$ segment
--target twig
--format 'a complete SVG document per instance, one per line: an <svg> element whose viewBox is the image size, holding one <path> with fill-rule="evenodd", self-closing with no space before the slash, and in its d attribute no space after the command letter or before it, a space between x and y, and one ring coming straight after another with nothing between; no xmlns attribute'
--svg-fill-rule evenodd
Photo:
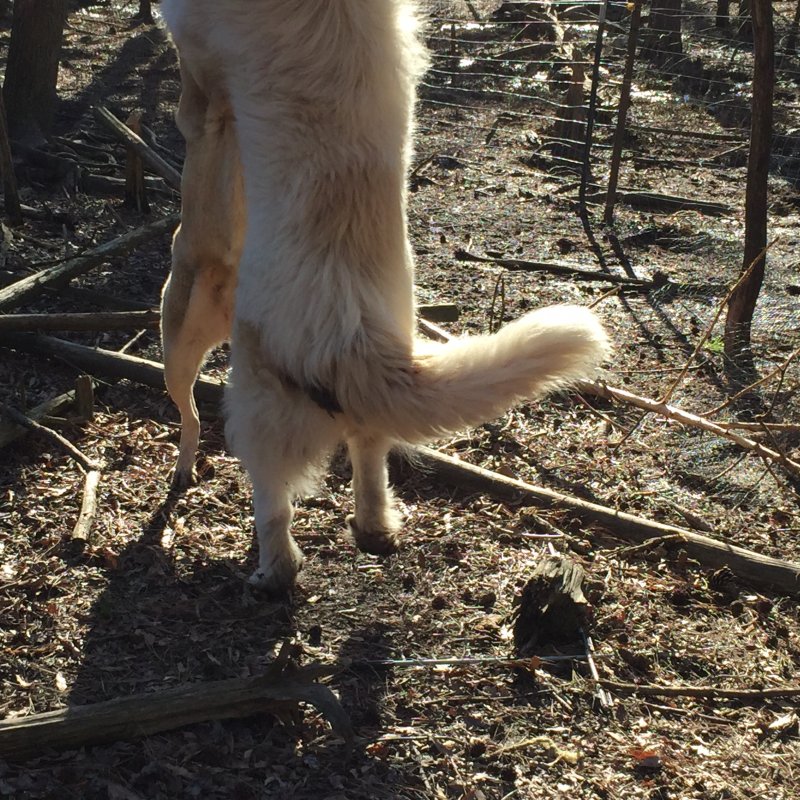
<svg viewBox="0 0 800 800"><path fill-rule="evenodd" d="M82 467L87 471L98 470L99 466L95 461L87 457L74 445L54 430L30 418L21 412L4 403L0 403L0 408L7 417L16 423L40 434L63 449Z"/></svg>
<svg viewBox="0 0 800 800"><path fill-rule="evenodd" d="M534 668L542 664L570 661L586 661L588 657L584 654L574 654L570 655L534 656L524 658L508 658L487 656L483 657L441 658L413 658L401 659L357 660L344 665L351 669L380 667L385 668L416 668L446 666L499 666L528 669Z"/></svg>
<svg viewBox="0 0 800 800"><path fill-rule="evenodd" d="M598 670L594 658L594 646L591 637L585 632L584 628L580 628L580 634L583 641L586 653L586 658L594 686L594 694L601 706L605 711L609 711L613 706L613 701L611 697L601 684Z"/></svg>
<svg viewBox="0 0 800 800"><path fill-rule="evenodd" d="M766 447L760 443L736 433L731 429L662 401L635 395L627 391L598 382L582 381L575 386L579 391L599 396L608 399L615 399L635 406L651 413L655 413L686 426L697 428L717 435L762 458L778 462L786 469L796 475L800 475L800 464L784 454Z"/></svg>
<svg viewBox="0 0 800 800"><path fill-rule="evenodd" d="M28 410L24 415L29 419L37 421L50 416L61 413L75 402L75 390L72 390L44 402ZM18 423L10 422L4 423L0 422L0 448L22 437L29 431L30 427Z"/></svg>
<svg viewBox="0 0 800 800"><path fill-rule="evenodd" d="M689 697L716 699L732 699L746 701L755 701L773 699L800 697L800 686L791 686L762 689L733 689L709 686L671 686L644 685L620 682L600 678L601 685L605 688L621 694L637 694L642 696Z"/></svg>
<svg viewBox="0 0 800 800"><path fill-rule="evenodd" d="M735 421L728 421L726 422L717 422L716 424L725 429L737 429L762 433L766 431L770 431L778 433L793 433L800 432L800 424L794 423L745 422Z"/></svg>
<svg viewBox="0 0 800 800"><path fill-rule="evenodd" d="M157 328L161 317L157 310L114 312L13 314L0 315L0 332L15 331L21 332L46 330L55 331L98 331Z"/></svg>
<svg viewBox="0 0 800 800"><path fill-rule="evenodd" d="M78 541L89 541L90 537L91 529L96 514L97 504L97 492L101 474L99 470L94 469L86 472L84 488L80 513L72 532L72 539Z"/></svg>
<svg viewBox="0 0 800 800"><path fill-rule="evenodd" d="M694 350L688 359L682 370L674 381L661 397L661 402L666 403L670 400L676 389L683 380L695 358L711 334L723 311L735 292L748 278L761 260L778 239L776 238L764 248L729 290L719 305L711 322L699 340Z"/></svg>

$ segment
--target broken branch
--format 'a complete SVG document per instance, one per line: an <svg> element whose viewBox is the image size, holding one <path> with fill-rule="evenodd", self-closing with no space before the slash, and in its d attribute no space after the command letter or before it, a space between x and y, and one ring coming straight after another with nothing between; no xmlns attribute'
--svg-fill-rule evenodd
<svg viewBox="0 0 800 800"><path fill-rule="evenodd" d="M160 315L157 310L139 311L83 313L64 313L12 314L0 315L0 332L24 332L48 330L55 331L99 331L155 328L159 327Z"/></svg>
<svg viewBox="0 0 800 800"><path fill-rule="evenodd" d="M94 109L94 117L120 140L136 152L147 166L166 181L168 185L177 191L180 191L181 183L181 176L179 171L169 164L160 156L136 133L121 121L106 108L99 106Z"/></svg>
<svg viewBox="0 0 800 800"><path fill-rule="evenodd" d="M297 668L290 662L257 677L191 684L160 691L144 693L85 706L66 708L0 723L0 757L11 760L21 760L39 755L49 748L62 750L150 735L204 721L245 717L264 712L282 714L294 712L299 702L310 703L325 716L333 729L349 743L354 738L350 721L333 692L313 679L328 671L317 665Z"/></svg>
<svg viewBox="0 0 800 800"><path fill-rule="evenodd" d="M601 525L624 540L635 542L644 542L655 537L676 536L689 556L708 568L727 566L735 573L752 584L764 587L772 587L791 594L800 592L800 564L769 557L735 545L679 527L660 523L507 477L425 447L415 449L413 463L419 467L422 474L468 490L485 492L504 500L520 504L530 504L568 509L581 518Z"/></svg>
<svg viewBox="0 0 800 800"><path fill-rule="evenodd" d="M171 215L165 218L136 229L91 250L81 256L47 268L12 284L0 290L0 310L18 305L39 293L45 288L62 285L73 278L83 274L114 257L124 255L144 243L158 236L172 232L180 220L180 215Z"/></svg>

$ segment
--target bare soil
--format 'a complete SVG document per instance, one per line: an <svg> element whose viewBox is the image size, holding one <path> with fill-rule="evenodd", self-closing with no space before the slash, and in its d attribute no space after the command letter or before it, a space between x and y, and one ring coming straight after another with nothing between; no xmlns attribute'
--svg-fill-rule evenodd
<svg viewBox="0 0 800 800"><path fill-rule="evenodd" d="M293 596L278 602L253 591L244 580L254 562L250 487L236 460L226 452L220 409L206 409L198 484L179 497L167 490L178 441L177 415L165 392L122 381L99 381L93 420L48 420L87 455L104 463L92 540L83 546L71 539L84 485L81 469L50 441L32 433L4 448L0 460L0 712L6 719L183 684L259 674L287 638L303 644L304 658L343 666L331 682L358 731L352 754L310 709L298 728L264 717L203 724L152 737L41 756L23 763L0 762L1 798L328 798L629 798L704 800L788 800L800 796L797 699L744 701L612 694L612 708L599 706L584 660L513 669L512 604L550 544L584 566L598 671L603 678L652 685L757 689L800 684L800 616L795 598L771 594L699 567L672 541L637 548L564 512L520 508L446 487L414 468L395 476L406 520L402 552L385 560L358 553L343 527L352 505L346 454L338 454L319 492L299 503L293 531L308 558ZM578 214L576 173L555 171L546 147L553 125L536 97L557 101L563 94L488 58L517 44L519 25L477 36L466 3L439 4L428 28L435 64L422 89L410 216L420 302L453 302L462 313L452 333L485 331L536 306L557 302L594 303L616 342L607 382L655 398L675 380L741 268L745 165L721 153L746 142L747 129L722 126L711 94L686 101L674 78L644 64L638 67L621 183L632 188L727 203L730 215L616 209L617 246L600 225L601 209L591 206L589 236ZM748 455L724 440L624 407L566 393L512 410L503 418L435 445L489 469L664 522L706 528L717 538L800 563L797 482L779 466ZM60 81L61 125L52 147L96 174L122 177L125 151L93 122L91 105L105 103L122 118L139 109L159 151L179 166L183 145L171 119L181 90L174 52L160 26L132 26L133 7L112 3L71 13ZM4 232L0 267L7 283L179 208L174 192L150 192L150 217L125 209L120 199L73 192L31 168L23 202L66 214L71 222L32 220ZM771 177L770 257L753 331L757 369L766 376L800 346L798 251L800 206L790 141ZM72 283L126 301L156 306L169 266L169 240L165 237ZM647 279L661 273L691 289L607 295L610 285L455 260L456 249L511 258L553 260ZM0 401L25 409L72 387L77 370L69 364L1 349ZM800 376L796 360L746 402L728 406L713 418L798 423ZM673 396L674 403L699 414L730 397L716 329ZM751 55L708 34L711 3L696 3L689 42L708 68L725 63L746 76L725 95L746 94ZM605 50L592 178L603 188L624 50ZM789 135L800 91L800 63L787 57L780 73L778 131ZM107 306L64 292L45 295L24 310L96 311ZM495 657L496 663L387 668L369 664L378 659ZM74 341L119 350L134 333L63 334ZM790 432L761 437L765 444L800 459L800 436ZM128 352L160 360L157 332L139 333ZM210 355L206 372L224 379L226 347ZM593 42L595 25L573 23L581 47ZM717 134L732 140L688 138L648 128ZM485 21L500 3L472 3ZM792 16L792 3L778 1L779 25ZM546 652L584 653L581 640Z"/></svg>

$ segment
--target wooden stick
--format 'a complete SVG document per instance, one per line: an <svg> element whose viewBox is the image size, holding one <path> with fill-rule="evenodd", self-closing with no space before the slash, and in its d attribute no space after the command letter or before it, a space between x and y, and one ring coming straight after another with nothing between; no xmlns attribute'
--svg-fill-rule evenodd
<svg viewBox="0 0 800 800"><path fill-rule="evenodd" d="M0 332L57 331L98 331L158 328L161 317L157 309L145 311L106 312L88 313L14 314L0 315Z"/></svg>
<svg viewBox="0 0 800 800"><path fill-rule="evenodd" d="M645 281L573 266L564 262L548 262L486 257L471 253L463 249L459 249L454 252L454 257L461 261L485 263L496 265L512 271L525 271L532 272L541 271L561 275L565 275L587 280L593 280L621 285L637 289L641 291L648 291L656 287L652 281Z"/></svg>
<svg viewBox="0 0 800 800"><path fill-rule="evenodd" d="M136 229L97 247L81 256L47 268L0 290L0 310L16 306L38 294L46 287L60 286L72 279L113 258L125 254L144 243L156 237L172 232L180 220L180 215L171 215L165 218Z"/></svg>
<svg viewBox="0 0 800 800"><path fill-rule="evenodd" d="M160 156L137 134L104 107L99 106L94 109L94 117L119 139L138 153L144 163L167 182L167 184L177 191L181 189L181 179L180 172L168 163Z"/></svg>
<svg viewBox="0 0 800 800"><path fill-rule="evenodd" d="M126 156L125 183L125 205L141 213L147 213L149 209L145 187L144 163L136 148L128 144ZM135 111L128 117L126 124L131 132L141 137L141 112Z"/></svg>
<svg viewBox="0 0 800 800"><path fill-rule="evenodd" d="M295 712L299 702L311 704L325 716L335 731L349 744L354 737L349 718L330 689L314 679L334 671L314 665L298 668L280 663L277 669L271 668L261 676L191 684L153 692L143 693L85 706L72 707L7 721L0 722L0 758L17 761L41 755L49 749L67 750L124 739L138 738L204 721L245 717L268 712L280 715Z"/></svg>
<svg viewBox="0 0 800 800"><path fill-rule="evenodd" d="M607 689L622 694L637 694L643 696L689 697L715 699L732 699L752 702L770 699L791 698L800 696L800 686L791 686L761 689L737 689L709 686L668 686L644 685L600 679L600 684Z"/></svg>
<svg viewBox="0 0 800 800"><path fill-rule="evenodd" d="M775 588L790 594L800 593L800 564L777 559L686 529L653 521L557 492L553 490L525 483L467 463L429 448L421 447L414 451L413 466L419 466L421 474L467 490L484 492L513 503L538 505L568 509L581 518L601 525L624 540L635 542L644 542L655 537L677 536L689 556L708 568L727 566L741 578L756 586Z"/></svg>
<svg viewBox="0 0 800 800"><path fill-rule="evenodd" d="M608 182L606 204L604 212L604 224L609 225L613 224L614 208L616 200L620 165L622 156L623 144L631 93L632 78L636 55L641 16L641 9L643 0L634 0L628 35L626 60L618 108L618 112Z"/></svg>
<svg viewBox="0 0 800 800"><path fill-rule="evenodd" d="M80 513L72 532L72 540L89 542L90 538L91 528L96 515L97 503L97 492L101 474L99 470L91 470L86 473Z"/></svg>

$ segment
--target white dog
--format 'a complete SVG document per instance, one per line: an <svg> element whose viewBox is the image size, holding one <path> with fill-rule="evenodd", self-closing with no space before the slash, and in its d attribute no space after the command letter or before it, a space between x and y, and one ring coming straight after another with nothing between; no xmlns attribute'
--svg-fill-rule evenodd
<svg viewBox="0 0 800 800"><path fill-rule="evenodd" d="M530 313L491 336L465 337L443 346L416 340L413 295L413 259L406 232L406 177L410 154L416 82L427 65L412 2L403 0L163 0L163 12L180 53L184 88L178 120L184 133L208 135L218 121L225 137L233 120L243 176L247 224L241 253L232 330L232 372L226 398L228 441L252 477L260 558L252 582L274 591L291 586L303 558L290 533L294 495L313 486L336 444L346 439L352 463L355 512L349 521L357 546L373 554L394 551L400 520L387 482L386 454L395 442L418 442L496 417L514 403L585 375L608 353L608 339L596 316L581 307L559 306ZM196 342L194 356L178 366L190 391L203 348L224 332L221 320L231 286L237 234L216 229L231 216L220 212L213 197L193 211L184 197L184 223L175 243L199 261L223 266L196 272L207 287L175 288L176 273L165 293L166 308L178 293L196 320L181 335ZM195 426L182 435L180 471L190 467L196 444ZM223 202L237 196L235 184L219 191ZM215 334L204 339L195 332L207 323ZM218 295L207 288L222 273ZM196 221L192 243L188 211Z"/></svg>

